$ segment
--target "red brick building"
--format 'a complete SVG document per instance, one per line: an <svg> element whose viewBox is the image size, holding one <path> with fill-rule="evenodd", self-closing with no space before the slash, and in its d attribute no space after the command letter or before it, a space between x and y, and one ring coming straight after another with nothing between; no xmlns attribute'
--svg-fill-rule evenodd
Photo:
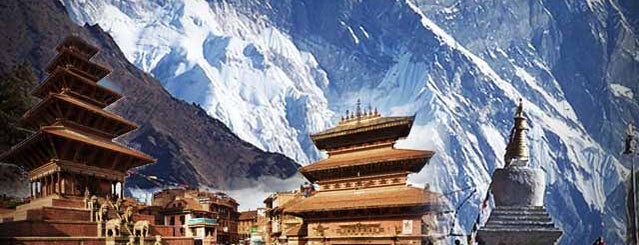
<svg viewBox="0 0 639 245"><path fill-rule="evenodd" d="M178 234L193 237L197 240L201 240L209 236L214 237L217 244L238 244L240 239L238 231L238 221L240 214L237 210L239 205L234 199L224 193L219 192L214 193L192 189L168 189L154 194L152 205L146 209L156 211L148 211L155 214L162 223L160 224L174 227L181 232Z"/></svg>

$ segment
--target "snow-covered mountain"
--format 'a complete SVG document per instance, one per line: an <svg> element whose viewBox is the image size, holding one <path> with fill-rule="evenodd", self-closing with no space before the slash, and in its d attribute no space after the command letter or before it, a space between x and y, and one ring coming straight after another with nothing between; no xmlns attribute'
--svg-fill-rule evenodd
<svg viewBox="0 0 639 245"><path fill-rule="evenodd" d="M312 159L317 159L318 154L306 135L328 126L333 114L328 108L328 103L323 91L328 85L327 75L320 67L312 54L299 50L287 35L257 15L246 16L236 11L232 5L222 2L209 4L204 1L109 2L99 1L77 2L66 2L71 14L79 22L97 23L112 34L129 60L161 81L164 87L174 96L199 105L212 116L222 121L241 138L267 151L280 152L302 163L307 163Z"/></svg>
<svg viewBox="0 0 639 245"><path fill-rule="evenodd" d="M459 228L468 232L478 212L478 206L487 190L492 171L503 164L503 155L516 101L522 97L532 127L530 132L532 164L546 170L548 185L545 203L554 219L565 232L561 244L585 244L602 234L614 245L625 239L624 180L628 172L618 160L624 123L639 119L637 92L639 88L639 52L636 28L639 17L627 1L419 1L304 1L205 1L201 0L140 2L87 0L63 0L70 14L79 23L98 24L112 35L130 61L159 79L174 96L200 105L210 115L221 120L237 135L263 149L282 153L304 164L322 158L307 136L333 124L346 109L351 109L358 98L379 108L383 115L417 115L417 120L410 135L401 146L437 150L436 156L422 172L410 177L413 184L426 184L448 195L455 206L460 205ZM467 203L460 203L468 194L472 196Z"/></svg>

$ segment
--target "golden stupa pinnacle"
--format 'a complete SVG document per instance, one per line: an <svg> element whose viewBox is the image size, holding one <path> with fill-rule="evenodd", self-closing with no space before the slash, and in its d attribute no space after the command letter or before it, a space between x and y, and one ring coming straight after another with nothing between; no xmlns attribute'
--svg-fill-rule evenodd
<svg viewBox="0 0 639 245"><path fill-rule="evenodd" d="M516 111L514 119L515 124L511 131L506 149L506 153L504 157L505 165L507 167L513 163L517 163L517 165L523 164L524 165L528 162L529 156L528 142L526 132L529 128L528 127L527 120L524 116L522 99L520 99L519 104Z"/></svg>

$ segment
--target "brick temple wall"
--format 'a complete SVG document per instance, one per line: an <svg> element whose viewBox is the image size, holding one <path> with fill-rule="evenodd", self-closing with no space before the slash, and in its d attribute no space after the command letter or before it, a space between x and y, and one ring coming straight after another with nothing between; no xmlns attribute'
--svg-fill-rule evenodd
<svg viewBox="0 0 639 245"><path fill-rule="evenodd" d="M23 221L18 221L7 223L0 223L0 237L31 237L35 236L42 237L51 237L73 236L86 237L97 236L97 228L96 224L92 222L74 221L32 221L27 220Z"/></svg>
<svg viewBox="0 0 639 245"><path fill-rule="evenodd" d="M76 245L80 244L85 245L105 245L105 238L82 238L64 237L65 238L58 237L40 237L38 238L22 238L4 239L0 239L0 244L9 244L32 245Z"/></svg>
<svg viewBox="0 0 639 245"><path fill-rule="evenodd" d="M0 239L0 244L9 244L32 245L76 245L80 244L85 245L105 245L106 241L105 238L91 237L37 237L39 238L31 237L27 238L23 237L23 238ZM193 245L195 241L191 238L177 237L167 237L162 239L162 245ZM155 238L151 237L146 239L145 240L145 244L154 244ZM129 241L125 238L123 238L118 240L119 244L123 244Z"/></svg>
<svg viewBox="0 0 639 245"><path fill-rule="evenodd" d="M60 208L54 207L43 207L43 216L45 220L60 220L83 221L90 221L90 211L77 209Z"/></svg>

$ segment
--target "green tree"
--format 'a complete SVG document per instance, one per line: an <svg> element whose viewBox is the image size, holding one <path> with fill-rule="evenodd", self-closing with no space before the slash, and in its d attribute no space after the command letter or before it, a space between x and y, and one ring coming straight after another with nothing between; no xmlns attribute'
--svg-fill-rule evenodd
<svg viewBox="0 0 639 245"><path fill-rule="evenodd" d="M0 153L9 150L12 146L18 144L32 133L19 127L17 123L23 114L28 110L35 105L37 101L35 97L31 96L31 92L36 88L37 84L36 78L34 72L29 64L20 64L13 71L0 77Z"/></svg>

